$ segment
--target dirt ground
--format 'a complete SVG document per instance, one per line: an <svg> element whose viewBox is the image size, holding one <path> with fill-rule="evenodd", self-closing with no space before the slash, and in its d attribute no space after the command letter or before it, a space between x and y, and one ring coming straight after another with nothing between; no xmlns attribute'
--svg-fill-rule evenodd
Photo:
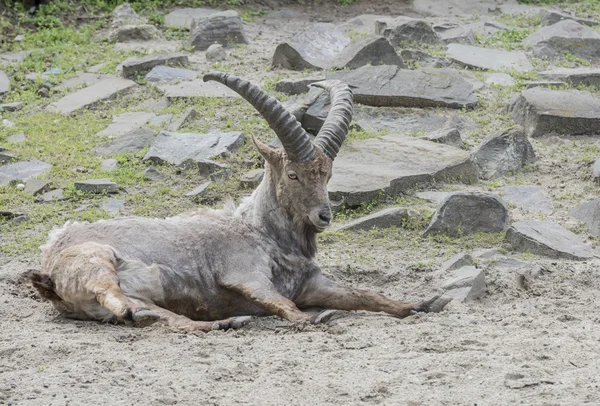
<svg viewBox="0 0 600 406"><path fill-rule="evenodd" d="M39 266L39 257L0 259L0 405L75 405L90 404L129 405L318 405L322 404L445 405L561 405L600 404L600 315L598 259L586 262L560 261L508 252L477 261L486 274L487 292L483 299L469 304L452 303L440 314L421 314L400 320L383 314L342 313L326 325L310 326L299 332L278 318L257 319L239 331L217 331L206 334L184 334L153 328L136 329L124 326L61 319L48 303L41 302L20 275ZM323 236L318 256L327 274L356 287L374 289L397 299L419 300L437 293L445 276L437 272L442 262L465 247L432 243L409 230L371 238L366 234L345 238ZM590 168L567 159L542 140L533 141L539 163L517 179L519 183L544 185L557 204L555 214L546 217L567 226L577 224L566 216L573 203L560 197L570 193L579 199L596 197L589 180L578 175ZM247 25L250 37L255 39L245 55L255 55L244 68L249 72L260 66L259 80L268 77L266 55L272 53L272 44L295 28L268 23L266 18ZM370 5L363 1L337 13L324 13L308 5L304 12L338 22L362 13L400 13L408 10L405 3L389 1ZM523 270L499 265L505 256L534 263L541 269L537 277L519 278ZM505 246L482 241L468 244L466 251ZM481 184L467 187L456 185L449 187L464 190L489 190L489 185ZM527 214L513 209L513 220L528 218ZM575 142L594 144L594 139L582 139ZM506 179L506 184L516 184L516 177Z"/></svg>

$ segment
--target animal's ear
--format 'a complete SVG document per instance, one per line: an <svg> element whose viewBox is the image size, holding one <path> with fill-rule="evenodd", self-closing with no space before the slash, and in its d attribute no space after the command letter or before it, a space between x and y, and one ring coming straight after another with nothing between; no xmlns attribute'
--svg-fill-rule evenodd
<svg viewBox="0 0 600 406"><path fill-rule="evenodd" d="M265 159L268 163L272 165L277 166L282 162L283 156L282 152L276 149L271 148L266 144L252 136L252 140L255 146L258 151Z"/></svg>

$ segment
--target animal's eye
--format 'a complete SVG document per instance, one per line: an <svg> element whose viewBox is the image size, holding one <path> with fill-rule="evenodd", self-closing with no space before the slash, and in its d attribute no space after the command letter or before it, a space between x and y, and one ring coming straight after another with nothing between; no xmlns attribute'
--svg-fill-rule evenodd
<svg viewBox="0 0 600 406"><path fill-rule="evenodd" d="M288 173L288 175L289 179L294 180L298 180L298 178L296 174L294 173Z"/></svg>

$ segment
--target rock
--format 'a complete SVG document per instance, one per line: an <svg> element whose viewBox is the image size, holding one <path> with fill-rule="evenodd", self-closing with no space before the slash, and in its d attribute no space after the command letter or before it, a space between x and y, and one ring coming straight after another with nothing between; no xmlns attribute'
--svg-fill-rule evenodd
<svg viewBox="0 0 600 406"><path fill-rule="evenodd" d="M45 98L49 98L50 96L49 91L47 88L43 87L39 89L38 88L37 95L40 97Z"/></svg>
<svg viewBox="0 0 600 406"><path fill-rule="evenodd" d="M167 40L160 38L162 39L156 39L144 41L117 42L114 46L114 50L117 52L126 53L131 53L133 52L145 54L166 53L174 53L179 52L184 45L184 40ZM122 65L117 65L116 69L118 72L122 71Z"/></svg>
<svg viewBox="0 0 600 406"><path fill-rule="evenodd" d="M444 17L453 16L472 15L476 14L481 15L485 15L489 13L490 8L496 7L497 3L495 0L449 0L445 1L433 0L413 0L412 5L412 9L419 14L430 16L440 16Z"/></svg>
<svg viewBox="0 0 600 406"><path fill-rule="evenodd" d="M10 89L10 81L8 77L4 71L0 70L0 96L2 96L7 93Z"/></svg>
<svg viewBox="0 0 600 406"><path fill-rule="evenodd" d="M485 74L485 78L486 76L485 83L490 84L501 86L514 86L516 82L509 74L503 73L489 73Z"/></svg>
<svg viewBox="0 0 600 406"><path fill-rule="evenodd" d="M98 136L107 136L113 138L118 137L145 125L152 119L156 117L155 113L141 112L131 112L129 113L124 113L115 115L110 125L105 129L96 134Z"/></svg>
<svg viewBox="0 0 600 406"><path fill-rule="evenodd" d="M161 181L165 180L165 176L159 171L156 168L152 167L148 167L144 172L144 177L149 180L154 181Z"/></svg>
<svg viewBox="0 0 600 406"><path fill-rule="evenodd" d="M24 213L10 211L6 210L0 210L0 218L4 218L11 219L17 218L24 215L22 214Z"/></svg>
<svg viewBox="0 0 600 406"><path fill-rule="evenodd" d="M242 19L236 11L228 10L227 11L219 12L196 18L192 20L189 43L196 51L204 51L208 49L211 44L218 43L226 47L236 44L248 44L243 27Z"/></svg>
<svg viewBox="0 0 600 406"><path fill-rule="evenodd" d="M240 178L240 184L242 187L254 189L260 184L264 176L265 171L261 168L255 169L249 171L243 174Z"/></svg>
<svg viewBox="0 0 600 406"><path fill-rule="evenodd" d="M10 128L15 126L15 123L7 119L3 119L5 120L2 120L2 126L5 130L5 128Z"/></svg>
<svg viewBox="0 0 600 406"><path fill-rule="evenodd" d="M113 172L117 167L118 163L116 159L109 158L111 159L108 159L102 160L100 169L103 171L109 172Z"/></svg>
<svg viewBox="0 0 600 406"><path fill-rule="evenodd" d="M224 45L218 44L211 44L207 49L205 55L207 61L213 62L217 62L226 60L228 56L226 51L223 46Z"/></svg>
<svg viewBox="0 0 600 406"><path fill-rule="evenodd" d="M15 156L5 152L0 152L0 163L6 163L17 159Z"/></svg>
<svg viewBox="0 0 600 406"><path fill-rule="evenodd" d="M42 194L35 200L46 202L61 200L64 200L63 193L65 192L61 189L58 189Z"/></svg>
<svg viewBox="0 0 600 406"><path fill-rule="evenodd" d="M503 176L517 171L527 164L535 162L536 157L532 146L524 132L523 128L519 126L515 126L507 131L494 135L488 136L472 154L472 158L478 169L480 177L484 179L491 179Z"/></svg>
<svg viewBox="0 0 600 406"><path fill-rule="evenodd" d="M419 198L435 204L440 205L445 199L447 197L453 193L451 192L428 191L424 191L426 192L418 192L415 196Z"/></svg>
<svg viewBox="0 0 600 406"><path fill-rule="evenodd" d="M174 116L173 114L165 114L163 115L157 116L151 119L148 123L151 126L161 126L164 124L168 124L173 120Z"/></svg>
<svg viewBox="0 0 600 406"><path fill-rule="evenodd" d="M48 172L52 169L52 165L38 160L33 160L31 161L22 161L4 165L0 167L0 185L7 185L11 183L15 183L25 181L25 182L34 177Z"/></svg>
<svg viewBox="0 0 600 406"><path fill-rule="evenodd" d="M180 166L185 168L190 167L200 168L208 172L212 172L216 169L223 166L211 161L211 158L217 157L227 152L235 152L244 144L245 138L241 132L231 132L227 133L213 132L205 134L189 133L174 133L166 131L161 131L150 148L144 159L157 163L167 163Z"/></svg>
<svg viewBox="0 0 600 406"><path fill-rule="evenodd" d="M523 81L523 84L526 89L529 89L535 87L542 87L549 88L558 87L562 87L568 85L564 82L556 81L549 81L540 80L536 81Z"/></svg>
<svg viewBox="0 0 600 406"><path fill-rule="evenodd" d="M125 201L117 199L109 198L103 202L101 206L102 210L103 210L109 214L114 216L119 214L124 207L124 202Z"/></svg>
<svg viewBox="0 0 600 406"><path fill-rule="evenodd" d="M520 72L533 70L533 67L527 58L524 52L514 51L508 51L478 47L460 44L449 44L446 55L448 58L462 66L472 68L488 70L500 70L513 69Z"/></svg>
<svg viewBox="0 0 600 406"><path fill-rule="evenodd" d="M361 218L352 221L337 228L337 230L341 231L370 230L374 228L388 228L393 226L398 227L402 227L408 219L408 211L404 208L395 207L382 210Z"/></svg>
<svg viewBox="0 0 600 406"><path fill-rule="evenodd" d="M572 20L562 20L550 26L542 27L523 40L523 44L533 47L533 53L539 57L547 57L552 58L564 56L565 52L569 52L574 55L581 58L591 60L600 60L600 34Z"/></svg>
<svg viewBox="0 0 600 406"><path fill-rule="evenodd" d="M36 196L40 194L48 191L52 182L48 180L38 180L32 179L28 181L27 180L24 190L25 193Z"/></svg>
<svg viewBox="0 0 600 406"><path fill-rule="evenodd" d="M406 67L392 46L384 37L373 35L369 35L350 42L339 54L337 54L331 63L331 67L335 69L356 69L365 65L396 65L402 68Z"/></svg>
<svg viewBox="0 0 600 406"><path fill-rule="evenodd" d="M442 42L441 38L432 28L429 23L423 20L407 17L400 17L393 19L387 19L375 21L375 34L385 36L394 47L400 47L405 42L412 42L430 44L438 44Z"/></svg>
<svg viewBox="0 0 600 406"><path fill-rule="evenodd" d="M426 185L450 179L454 181L473 182L476 178L475 168L469 158L468 152L444 145L409 137L394 134L381 137L367 139L346 144L334 162L333 175L328 187L331 201L345 201L346 206L357 206L363 203L370 202L379 197L381 193L392 195L402 193L413 187Z"/></svg>
<svg viewBox="0 0 600 406"><path fill-rule="evenodd" d="M190 197L198 196L202 196L206 190L212 183L211 181L208 181L203 183L194 189L186 193L185 192L185 196Z"/></svg>
<svg viewBox="0 0 600 406"><path fill-rule="evenodd" d="M16 185L16 188L19 190L23 190L25 189L25 185L21 183L20 183Z"/></svg>
<svg viewBox="0 0 600 406"><path fill-rule="evenodd" d="M443 234L455 237L473 234L481 232L490 233L496 233L504 231L508 218L509 213L506 204L497 196L492 194L456 192L450 195L444 200L436 212L425 232L425 235L436 234Z"/></svg>
<svg viewBox="0 0 600 406"><path fill-rule="evenodd" d="M218 82L212 81L205 82L201 79L175 84L160 84L157 86L164 94L167 99L191 98L202 97L235 98L240 97L237 93Z"/></svg>
<svg viewBox="0 0 600 406"><path fill-rule="evenodd" d="M464 252L462 252L455 255L443 263L439 271L440 274L442 274L465 267L474 267L474 262L472 256Z"/></svg>
<svg viewBox="0 0 600 406"><path fill-rule="evenodd" d="M443 128L436 131L428 133L419 138L426 140L439 143L450 145L459 148L463 148L463 142L459 131L455 128Z"/></svg>
<svg viewBox="0 0 600 406"><path fill-rule="evenodd" d="M404 134L416 134L422 132L428 133L441 129L448 123L448 118L437 114L429 110L417 109L384 108L382 107L377 108L365 106L355 105L353 117L355 124L362 129L372 132L387 131L397 132L402 130Z"/></svg>
<svg viewBox="0 0 600 406"><path fill-rule="evenodd" d="M129 3L124 3L114 9L112 13L112 26L116 27L124 25L130 25L143 24L147 23L147 19L141 17L134 11Z"/></svg>
<svg viewBox="0 0 600 406"><path fill-rule="evenodd" d="M107 66L107 64L106 62L102 62L102 63L97 64L90 67L86 70L90 73L99 73L103 68Z"/></svg>
<svg viewBox="0 0 600 406"><path fill-rule="evenodd" d="M193 120L200 115L199 114L194 108L189 108L183 113L179 119L168 126L168 130L171 131L176 131L178 130L188 122Z"/></svg>
<svg viewBox="0 0 600 406"><path fill-rule="evenodd" d="M154 25L148 24L143 24L141 25L125 25L111 29L108 35L108 40L111 42L124 42L147 41L154 40L162 38L162 34Z"/></svg>
<svg viewBox="0 0 600 406"><path fill-rule="evenodd" d="M124 61L122 65L122 76L125 78L130 78L142 75L144 75L150 71L155 67L160 65L169 66L183 66L188 64L189 60L187 55L178 53L163 53L159 54L155 54L141 57L131 57Z"/></svg>
<svg viewBox="0 0 600 406"><path fill-rule="evenodd" d="M32 53L32 51L30 50L25 50L16 52L12 53L10 52L1 53L0 56L0 63L18 63L16 64L23 62L24 59Z"/></svg>
<svg viewBox="0 0 600 406"><path fill-rule="evenodd" d="M553 203L551 199L542 187L533 185L521 185L519 186L507 186L500 188L500 192L504 200L526 211L533 212L539 212L545 214L551 214L554 210Z"/></svg>
<svg viewBox="0 0 600 406"><path fill-rule="evenodd" d="M352 40L344 34L332 24L314 24L306 27L295 35L292 39L277 46L273 58L272 66L301 71L307 69L317 70L328 69L331 65L336 55L342 51Z"/></svg>
<svg viewBox="0 0 600 406"><path fill-rule="evenodd" d="M13 112L21 110L25 105L25 103L23 102L15 102L11 103L5 104L0 104L0 112L2 111Z"/></svg>
<svg viewBox="0 0 600 406"><path fill-rule="evenodd" d="M557 83L567 82L576 85L582 84L588 86L593 86L597 87L600 86L600 68L555 68L551 70L539 72L539 75L543 78L553 80Z"/></svg>
<svg viewBox="0 0 600 406"><path fill-rule="evenodd" d="M22 143L26 141L26 137L24 133L16 133L18 134L13 134L7 137L7 142L12 143Z"/></svg>
<svg viewBox="0 0 600 406"><path fill-rule="evenodd" d="M326 93L322 92L308 108L302 117L301 122L302 127L312 134L316 135L324 123L329 113L330 107L330 98Z"/></svg>
<svg viewBox="0 0 600 406"><path fill-rule="evenodd" d="M316 82L324 80L324 78L310 78L306 79L283 79L274 84L275 90L282 93L290 95L296 95L300 94L307 93L310 89L309 85Z"/></svg>
<svg viewBox="0 0 600 406"><path fill-rule="evenodd" d="M475 300L483 296L487 287L485 279L485 275L483 271L478 269L473 266L466 266L459 269L454 272L454 277L443 284L442 289L446 290L445 294L460 302L466 302Z"/></svg>
<svg viewBox="0 0 600 406"><path fill-rule="evenodd" d="M578 260L587 260L592 259L595 255L595 251L578 236L555 223L546 221L527 220L513 223L506 233L506 239L515 250L522 252L529 252L533 254L545 256L552 258Z"/></svg>
<svg viewBox="0 0 600 406"><path fill-rule="evenodd" d="M213 14L218 13L218 10L215 10L203 8L183 8L181 9L177 9L166 15L164 19L165 26L175 28L184 28L189 30L191 27L192 21L197 18L201 18Z"/></svg>
<svg viewBox="0 0 600 406"><path fill-rule="evenodd" d="M592 173L594 181L596 184L600 185L600 158L596 158L592 169Z"/></svg>
<svg viewBox="0 0 600 406"><path fill-rule="evenodd" d="M118 185L108 179L91 179L93 180L77 181L74 184L75 189L83 192L96 193L118 193Z"/></svg>
<svg viewBox="0 0 600 406"><path fill-rule="evenodd" d="M105 144L96 148L96 154L100 156L110 156L125 152L134 153L150 145L155 140L155 131L145 127L140 127L119 136L108 144Z"/></svg>
<svg viewBox="0 0 600 406"><path fill-rule="evenodd" d="M595 95L587 91L567 90L553 90L538 87L524 90L512 106L512 116L514 121L523 126L527 135L536 137L553 132L566 135L575 135L600 133L600 101Z"/></svg>
<svg viewBox="0 0 600 406"><path fill-rule="evenodd" d="M338 26L339 29L346 34L357 34L370 35L375 34L375 25L378 20L382 21L389 18L389 17L383 15L363 14L355 17Z"/></svg>
<svg viewBox="0 0 600 406"><path fill-rule="evenodd" d="M447 44L454 43L475 44L476 42L474 33L472 29L455 23L443 23L441 24L436 24L432 26L433 30L436 32L443 42Z"/></svg>
<svg viewBox="0 0 600 406"><path fill-rule="evenodd" d="M56 90L62 91L68 89L82 87L86 87L107 79L113 79L116 77L114 75L100 74L88 73L84 72L80 72L75 76L66 80L65 80L58 85L53 88Z"/></svg>
<svg viewBox="0 0 600 406"><path fill-rule="evenodd" d="M473 252L473 257L479 259L489 259L494 257L500 254L501 253L501 249L497 248L484 248L482 249L478 249Z"/></svg>
<svg viewBox="0 0 600 406"><path fill-rule="evenodd" d="M178 68L174 68L160 65L155 67L146 75L146 79L151 82L165 82L181 80L188 80L198 78L199 72L191 70Z"/></svg>
<svg viewBox="0 0 600 406"><path fill-rule="evenodd" d="M560 21L565 20L572 20L580 24L590 26L595 26L599 24L597 21L590 19L585 18L581 18L560 12L555 10L544 9L540 11L539 16L543 25L545 26L552 25Z"/></svg>
<svg viewBox="0 0 600 406"><path fill-rule="evenodd" d="M137 87L136 83L130 80L119 78L115 78L101 81L93 85L65 96L60 100L49 105L46 109L47 111L60 114L67 116L82 109L90 107L101 101L110 100Z"/></svg>
<svg viewBox="0 0 600 406"><path fill-rule="evenodd" d="M450 66L452 62L446 58L434 56L422 51L418 50L412 50L406 49L401 51L400 55L405 64L411 63L418 66L422 68L441 68Z"/></svg>
<svg viewBox="0 0 600 406"><path fill-rule="evenodd" d="M568 214L584 223L591 234L595 236L600 236L600 199L596 199L582 203L574 208Z"/></svg>
<svg viewBox="0 0 600 406"><path fill-rule="evenodd" d="M328 79L338 79L354 87L353 92L355 102L375 106L416 107L448 107L455 108L472 107L476 105L477 99L474 85L458 72L450 69L430 69L412 70L400 69L396 66L384 65L380 66L365 66L355 70L333 72L328 75Z"/></svg>

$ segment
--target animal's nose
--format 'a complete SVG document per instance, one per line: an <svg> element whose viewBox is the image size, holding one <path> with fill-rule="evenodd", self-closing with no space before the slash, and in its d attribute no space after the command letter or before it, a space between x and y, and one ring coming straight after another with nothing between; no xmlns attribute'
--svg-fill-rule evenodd
<svg viewBox="0 0 600 406"><path fill-rule="evenodd" d="M332 217L331 212L329 211L325 212L321 212L319 215L319 218L322 222L326 224L330 224Z"/></svg>

